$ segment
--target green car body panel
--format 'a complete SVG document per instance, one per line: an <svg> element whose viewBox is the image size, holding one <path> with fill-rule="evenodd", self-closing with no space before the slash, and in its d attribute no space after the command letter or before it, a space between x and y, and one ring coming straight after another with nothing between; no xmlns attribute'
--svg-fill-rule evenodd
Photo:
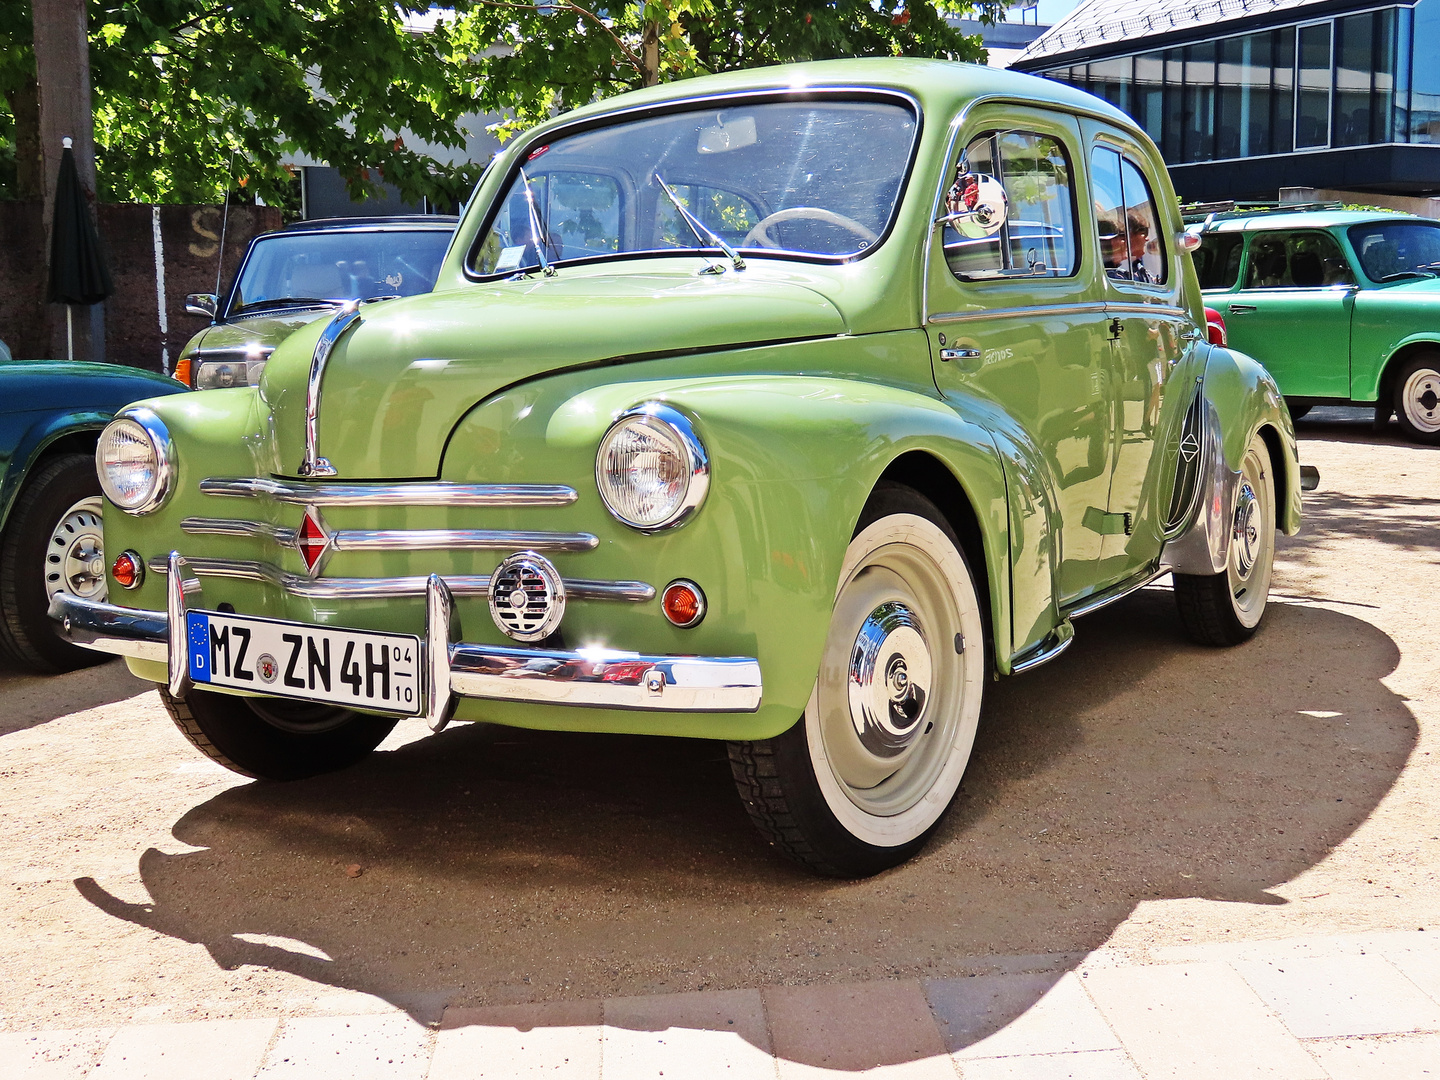
<svg viewBox="0 0 1440 1080"><path fill-rule="evenodd" d="M988 610L993 667L1000 674L1070 631L1068 615L1160 570L1183 421L1198 391L1219 419L1226 467L1234 473L1257 431L1271 447L1279 488L1278 527L1299 528L1300 488L1293 429L1271 378L1249 357L1205 344L1201 294L1189 257L1174 250L1181 223L1159 154L1123 113L1066 86L975 66L929 61L840 61L731 74L657 87L573 111L514 141L482 178L431 294L363 306L326 365L315 441L343 483L570 484L578 495L568 506L492 508L363 504L323 509L334 530L447 529L560 530L594 535L594 549L549 554L563 578L648 583L658 591L677 577L700 582L709 604L703 623L686 630L666 622L659 602L574 601L561 625L566 646L759 659L764 696L756 712L685 713L462 699L455 716L527 727L759 740L787 730L802 713L815 681L846 548L876 483L893 478L920 488L952 519ZM799 88L874 88L911 97L921 118L912 168L889 231L860 257L830 262L747 256L744 270L701 253L563 264L557 274L477 281L465 264L518 162L571 125L674 101ZM1100 268L1090 198L1077 197L1078 263L1069 276L962 283L948 271L932 220L966 138L1001 123L1057 133L1069 146L1076 192L1088 190L1088 148L1097 131L1127 149L1150 175L1171 270L1168 285L1116 285ZM261 536L194 535L180 528L185 517L250 517L297 529L303 505L201 494L205 477L298 477L306 446L307 377L324 321L297 330L272 355L259 386L150 401L176 446L175 496L148 515L106 514L106 550L271 561L290 574L307 574L299 552ZM690 417L711 461L706 501L684 525L647 535L608 514L594 481L597 444L618 415L643 402L664 402ZM205 577L203 606L296 621L413 634L423 630L424 598L311 600L264 582ZM490 574L504 551L335 551L323 575L351 578ZM455 599L465 641L509 646L482 596ZM110 591L129 607L164 610L167 581L155 572L134 592ZM974 341L980 359L969 367L940 358L946 342ZM1103 443L1100 460L1073 460L1078 433ZM164 664L131 658L135 673L164 682Z"/></svg>
<svg viewBox="0 0 1440 1080"><path fill-rule="evenodd" d="M1229 216L1203 230L1206 237L1238 232L1244 234L1244 249L1233 286L1225 289L1205 289L1204 300L1225 318L1231 346L1263 362L1286 397L1311 402L1387 403L1388 378L1413 351L1440 349L1440 278L1371 281L1351 242L1349 229L1362 224L1430 221L1407 215L1368 211L1316 210ZM1276 234L1324 232L1333 237L1348 266L1351 284L1298 288L1246 288L1257 240Z"/></svg>

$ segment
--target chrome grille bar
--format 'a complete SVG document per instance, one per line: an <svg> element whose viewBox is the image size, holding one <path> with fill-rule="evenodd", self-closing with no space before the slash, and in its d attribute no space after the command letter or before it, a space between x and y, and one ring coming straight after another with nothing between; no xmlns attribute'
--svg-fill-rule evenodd
<svg viewBox="0 0 1440 1080"><path fill-rule="evenodd" d="M574 488L564 485L520 484L464 484L442 481L402 483L315 483L259 477L213 477L200 480L199 489L203 494L224 497L265 497L277 502L323 506L359 505L384 506L470 506L503 507L561 506L574 503L578 496Z"/></svg>
<svg viewBox="0 0 1440 1080"><path fill-rule="evenodd" d="M423 576L387 578L325 578L313 579L285 571L270 563L248 560L186 558L190 572L200 577L218 577L270 583L293 595L309 599L367 599L424 596L428 578ZM635 581L607 581L565 578L567 597L578 600L604 600L644 602L655 598L655 588L647 583ZM445 580L454 596L489 596L490 575L446 576ZM152 573L167 573L167 560L157 556L148 563Z"/></svg>
<svg viewBox="0 0 1440 1080"><path fill-rule="evenodd" d="M589 551L598 546L598 538L590 533L506 530L338 530L331 535L335 551L398 550L505 550L526 549L540 551ZM293 546L297 530L262 521L216 518L189 517L182 520L181 529L188 534L260 537L284 546Z"/></svg>

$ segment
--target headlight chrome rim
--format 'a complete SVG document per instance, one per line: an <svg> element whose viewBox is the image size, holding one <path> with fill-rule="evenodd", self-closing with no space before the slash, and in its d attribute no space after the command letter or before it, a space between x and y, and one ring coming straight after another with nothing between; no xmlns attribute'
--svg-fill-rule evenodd
<svg viewBox="0 0 1440 1080"><path fill-rule="evenodd" d="M97 444L96 459L97 471L105 497L115 506L126 513L137 516L151 513L160 508L172 494L176 472L174 447L165 424L153 410L143 406L132 406L121 411L101 433ZM154 478L144 498L127 503L111 480L104 457L108 436L120 425L132 425L138 429L149 446L154 462Z"/></svg>
<svg viewBox="0 0 1440 1080"><path fill-rule="evenodd" d="M627 410L619 416L602 437L596 454L595 475L597 489L608 512L624 525L643 533L654 533L679 526L689 519L703 503L708 492L710 477L709 456L688 415L663 402L649 401ZM683 452L686 475L686 488L670 512L656 522L642 522L629 519L613 505L607 494L607 484L604 478L604 461L612 441L622 429L634 424L638 420L648 425L660 427L673 437Z"/></svg>

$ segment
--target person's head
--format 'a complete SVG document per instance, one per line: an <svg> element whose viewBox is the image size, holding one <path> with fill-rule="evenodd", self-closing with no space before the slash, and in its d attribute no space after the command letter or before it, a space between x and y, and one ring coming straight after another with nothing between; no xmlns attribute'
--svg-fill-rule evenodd
<svg viewBox="0 0 1440 1080"><path fill-rule="evenodd" d="M1141 215L1132 214L1127 217L1128 250L1129 258L1138 259L1144 255L1148 245L1150 233L1149 223Z"/></svg>

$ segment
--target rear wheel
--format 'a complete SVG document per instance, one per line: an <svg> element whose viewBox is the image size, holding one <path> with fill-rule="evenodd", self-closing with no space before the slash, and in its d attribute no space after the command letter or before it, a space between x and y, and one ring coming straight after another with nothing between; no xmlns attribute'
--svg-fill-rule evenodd
<svg viewBox="0 0 1440 1080"><path fill-rule="evenodd" d="M9 518L0 551L0 649L12 660L41 671L60 672L104 662L109 656L70 643L60 636L46 611L53 596L63 592L87 599L104 601L108 590L103 549L101 492L92 455L62 454L40 464L28 480Z"/></svg>
<svg viewBox="0 0 1440 1080"><path fill-rule="evenodd" d="M1428 352L1410 359L1398 371L1394 382L1395 392L1395 412L1402 428L1411 440L1428 444L1440 443L1440 353Z"/></svg>
<svg viewBox="0 0 1440 1080"><path fill-rule="evenodd" d="M819 674L801 721L774 740L730 744L732 771L751 818L774 847L819 873L842 877L868 876L903 862L922 847L950 805L968 762L978 722L986 668L982 610L972 577L949 524L928 499L905 487L878 488L846 553Z"/></svg>
<svg viewBox="0 0 1440 1080"><path fill-rule="evenodd" d="M1174 575L1174 591L1182 623L1189 636L1198 643L1213 646L1231 646L1249 639L1258 627L1266 607L1274 557L1276 518L1276 497L1268 449L1261 435L1253 435L1245 456L1232 519L1226 569L1213 575Z"/></svg>
<svg viewBox="0 0 1440 1080"><path fill-rule="evenodd" d="M185 737L208 758L239 774L259 779L279 781L296 780L343 769L360 761L377 747L399 721L327 705L270 698L246 698L193 689L182 699L176 699L162 685L158 691L170 716Z"/></svg>

